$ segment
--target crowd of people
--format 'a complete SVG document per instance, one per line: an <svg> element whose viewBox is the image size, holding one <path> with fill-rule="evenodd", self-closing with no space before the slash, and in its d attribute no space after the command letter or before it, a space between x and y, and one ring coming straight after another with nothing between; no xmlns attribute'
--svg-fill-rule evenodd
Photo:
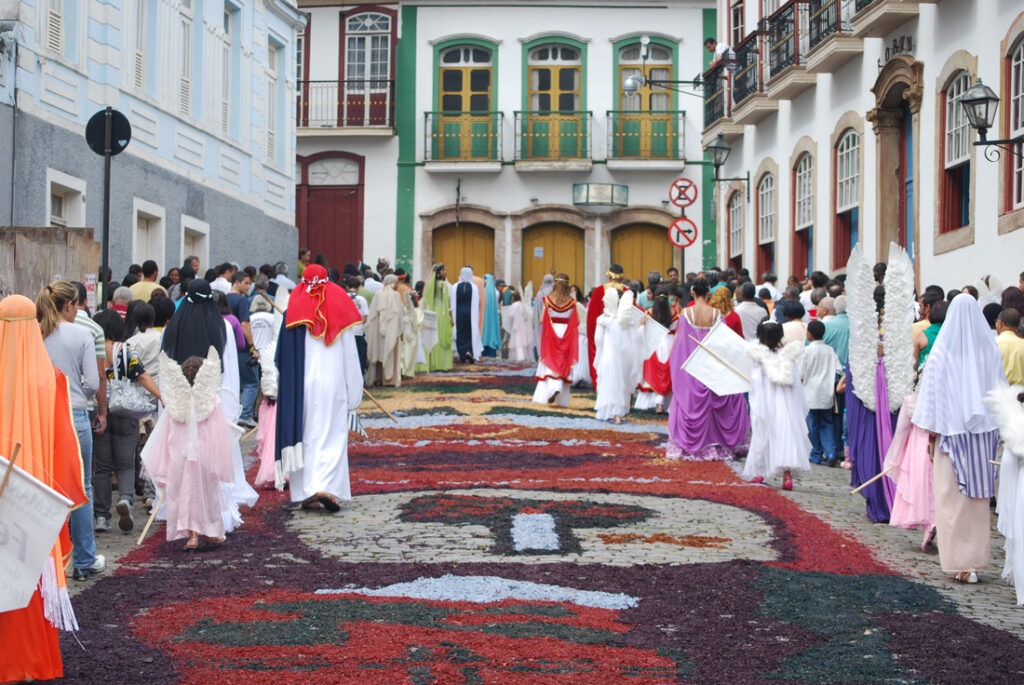
<svg viewBox="0 0 1024 685"><path fill-rule="evenodd" d="M134 265L119 283L101 277L100 310L92 314L84 284L57 280L42 289L34 302L14 294L0 301L0 383L4 390L1 432L32 447L28 470L75 501L65 539L56 541L49 577L26 610L0 613L0 627L30 626L40 637L20 678L48 679L60 675L52 627L74 627L60 562L70 549L72 578L86 580L106 569L94 537L113 528L131 532L136 497L165 522L167 541L184 540L184 551L218 547L242 523L241 510L256 503L259 487L287 488L297 507L334 513L350 496L347 437L367 385L399 386L403 378L500 358L536 366L535 403L569 407L571 388L593 387L595 418L619 424L636 411L667 416L667 458L690 460L744 459L743 476L755 484L780 477L783 490L794 488L794 476L816 464L850 469L850 482L864 495L869 520L922 529L924 548L937 544L942 569L963 582L975 582L988 561L989 499L999 496L999 528L1007 538L1006 575L1024 604L1023 508L1016 505L1024 449L1024 330L1024 282L1003 289L991 276L953 291L930 285L917 294L908 257L894 246L888 263L867 264L857 249L845 273L831 277L819 271L781 286L772 272L755 283L746 269L711 269L682 276L673 268L632 280L614 263L603 283L587 293L563 273L552 272L534 291L463 266L452 283L442 263L417 283L386 259L335 267L301 249L293 281L288 263L242 268L228 261L204 272L194 255L162 276L155 261ZM687 369L696 354L714 350L724 335L742 346L751 369L740 391L718 393ZM259 465L253 488L247 481L238 442L249 431L257 432ZM32 393L18 395L31 378Z"/></svg>

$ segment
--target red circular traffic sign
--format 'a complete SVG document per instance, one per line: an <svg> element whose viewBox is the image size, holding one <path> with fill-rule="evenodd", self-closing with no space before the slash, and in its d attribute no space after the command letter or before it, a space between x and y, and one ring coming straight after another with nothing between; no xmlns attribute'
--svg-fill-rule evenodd
<svg viewBox="0 0 1024 685"><path fill-rule="evenodd" d="M671 243L680 248L685 248L693 244L697 238L697 227L693 221L685 217L681 217L675 219L668 229L668 237Z"/></svg>
<svg viewBox="0 0 1024 685"><path fill-rule="evenodd" d="M669 190L669 200L675 206L683 208L692 205L696 202L698 194L698 188L695 182L687 178L680 178L674 179Z"/></svg>

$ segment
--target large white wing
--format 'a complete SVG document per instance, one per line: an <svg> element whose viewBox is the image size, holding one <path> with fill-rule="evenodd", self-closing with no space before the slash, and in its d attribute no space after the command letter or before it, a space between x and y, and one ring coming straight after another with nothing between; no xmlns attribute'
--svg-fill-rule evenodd
<svg viewBox="0 0 1024 685"><path fill-rule="evenodd" d="M898 411L904 398L912 393L914 379L912 326L914 318L914 275L913 264L905 249L894 242L890 244L888 265L884 279L885 293L883 353L884 352L889 407L892 412Z"/></svg>
<svg viewBox="0 0 1024 685"><path fill-rule="evenodd" d="M871 412L876 410L875 374L877 362L877 351L879 332L875 303L873 297L875 285L871 266L864 258L862 248L860 244L854 247L847 265L846 289L850 330L849 353L849 363L856 395Z"/></svg>
<svg viewBox="0 0 1024 685"><path fill-rule="evenodd" d="M167 356L162 350L159 355L159 364L160 372L159 377L162 396L166 410L174 421L185 423L188 418L191 393L191 387L178 364Z"/></svg>
<svg viewBox="0 0 1024 685"><path fill-rule="evenodd" d="M216 352L215 348L211 346L204 362L196 374L191 390L197 421L201 421L208 417L215 409L221 382L220 359Z"/></svg>

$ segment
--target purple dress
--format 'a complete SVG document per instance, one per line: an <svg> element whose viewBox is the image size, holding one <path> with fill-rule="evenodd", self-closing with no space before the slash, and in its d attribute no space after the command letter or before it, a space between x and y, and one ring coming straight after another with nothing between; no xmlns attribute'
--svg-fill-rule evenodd
<svg viewBox="0 0 1024 685"><path fill-rule="evenodd" d="M669 362L671 372L673 393L669 411L667 457L702 461L731 459L740 448L745 448L749 443L750 421L746 399L742 394L718 396L681 367L698 346L689 336L701 341L711 329L694 326L684 313L680 318Z"/></svg>
<svg viewBox="0 0 1024 685"><path fill-rule="evenodd" d="M856 487L876 476L881 471L880 442L884 432L876 421L876 412L869 410L855 394L853 379L847 362L846 373L846 409L848 432L848 441L853 468L851 472L851 486ZM866 512L869 519L877 523L887 523L890 518L890 509L894 484L888 477L882 477L860 492L866 498ZM876 371L882 375L882 386L877 396L880 407L888 420L888 406L884 382L884 368L879 364ZM891 442L892 432L890 424L887 442Z"/></svg>

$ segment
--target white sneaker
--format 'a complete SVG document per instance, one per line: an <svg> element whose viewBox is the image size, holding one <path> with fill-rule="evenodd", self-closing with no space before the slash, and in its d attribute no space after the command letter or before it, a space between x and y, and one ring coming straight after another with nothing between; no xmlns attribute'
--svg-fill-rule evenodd
<svg viewBox="0 0 1024 685"><path fill-rule="evenodd" d="M95 519L94 526L94 531L98 533L104 532L108 532L110 529L110 523L108 517L100 516Z"/></svg>
<svg viewBox="0 0 1024 685"><path fill-rule="evenodd" d="M75 568L73 571L73 579L78 580L86 580L93 576L103 572L106 568L105 557L101 554L96 554L93 565L83 568Z"/></svg>

